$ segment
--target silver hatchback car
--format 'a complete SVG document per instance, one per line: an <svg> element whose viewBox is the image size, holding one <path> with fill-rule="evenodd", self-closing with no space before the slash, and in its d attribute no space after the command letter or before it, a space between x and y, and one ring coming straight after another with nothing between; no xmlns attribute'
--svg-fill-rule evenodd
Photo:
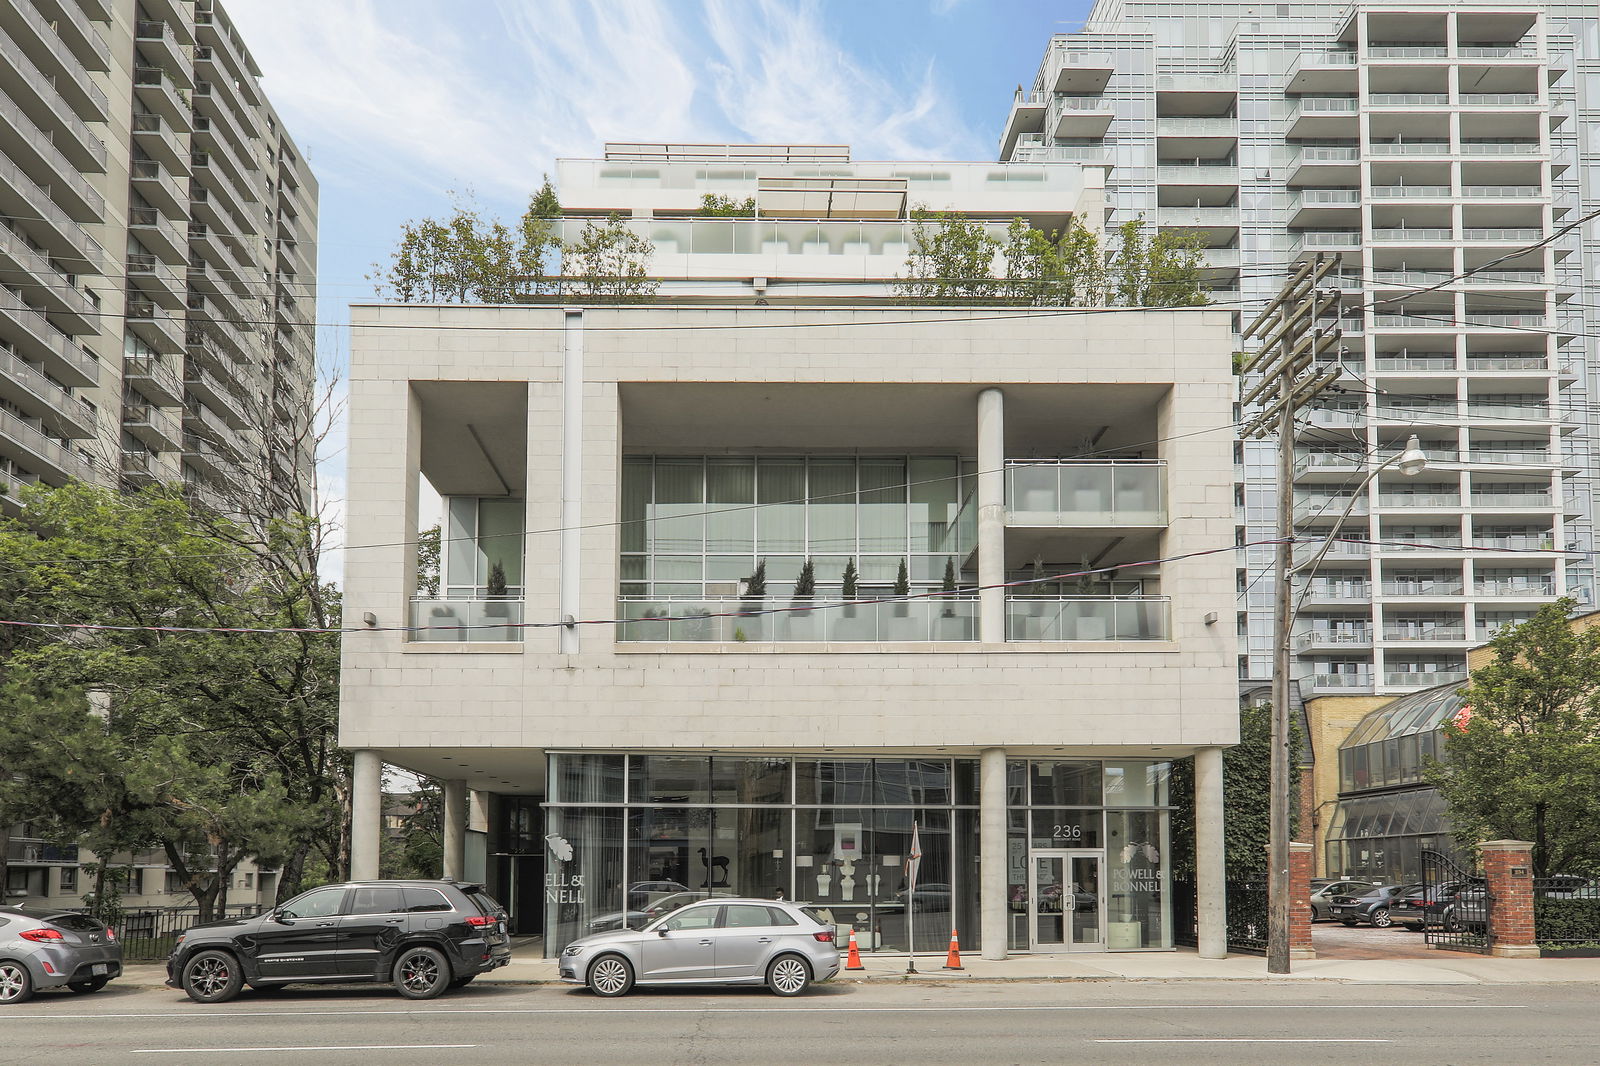
<svg viewBox="0 0 1600 1066"><path fill-rule="evenodd" d="M0 1007L26 1002L36 991L63 987L82 993L96 992L122 972L122 949L112 930L93 918L68 910L35 904L0 907Z"/></svg>
<svg viewBox="0 0 1600 1066"><path fill-rule="evenodd" d="M586 936L567 945L558 962L561 981L585 985L598 996L623 996L636 985L701 984L764 984L778 996L798 996L814 982L835 977L841 965L833 926L820 920L808 907L784 901L730 898L709 900L680 908L637 930L624 929Z"/></svg>

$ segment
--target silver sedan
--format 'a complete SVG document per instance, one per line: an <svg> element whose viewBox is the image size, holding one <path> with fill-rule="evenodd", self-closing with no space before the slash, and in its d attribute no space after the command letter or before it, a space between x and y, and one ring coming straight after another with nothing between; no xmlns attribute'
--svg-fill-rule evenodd
<svg viewBox="0 0 1600 1066"><path fill-rule="evenodd" d="M585 985L598 996L623 996L636 985L695 984L765 984L775 995L798 996L813 982L834 977L841 966L833 926L819 919L809 908L784 901L749 899L718 899L685 906L637 930L619 930L586 936L567 945L558 962L561 981Z"/></svg>
<svg viewBox="0 0 1600 1066"><path fill-rule="evenodd" d="M0 907L0 1007L27 1001L37 991L64 986L77 993L95 992L121 973L122 951L113 932L99 921L73 911L39 905Z"/></svg>
<svg viewBox="0 0 1600 1066"><path fill-rule="evenodd" d="M1313 912L1312 921L1324 921L1333 919L1330 909L1335 895L1362 895L1373 887L1371 882L1353 879L1348 879L1329 882L1313 889L1309 901Z"/></svg>

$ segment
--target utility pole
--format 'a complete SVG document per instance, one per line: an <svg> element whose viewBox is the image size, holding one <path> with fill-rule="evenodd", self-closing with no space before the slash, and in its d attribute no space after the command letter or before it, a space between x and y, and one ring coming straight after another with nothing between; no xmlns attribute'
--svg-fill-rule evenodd
<svg viewBox="0 0 1600 1066"><path fill-rule="evenodd" d="M1275 631L1269 825L1268 973L1290 973L1289 924L1289 679L1291 664L1290 631L1292 604L1290 585L1294 531L1293 520L1294 422L1297 411L1338 379L1339 369L1321 358L1340 341L1340 327L1321 328L1318 320L1339 306L1339 291L1319 292L1317 283L1340 266L1338 256L1318 254L1313 262L1300 264L1281 291L1242 333L1242 338L1261 337L1259 348L1243 362L1242 374L1261 373L1261 380L1243 392L1241 406L1260 403L1260 411L1251 416L1240 432L1245 439L1262 439L1276 431L1279 451L1277 547L1275 569Z"/></svg>

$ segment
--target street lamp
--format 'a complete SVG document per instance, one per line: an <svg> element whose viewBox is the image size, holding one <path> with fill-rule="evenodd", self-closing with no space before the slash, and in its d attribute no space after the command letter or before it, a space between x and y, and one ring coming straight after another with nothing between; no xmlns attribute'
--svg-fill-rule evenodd
<svg viewBox="0 0 1600 1066"><path fill-rule="evenodd" d="M1269 822L1269 865L1268 972L1290 973L1289 940L1289 770L1288 766L1289 728L1289 679L1291 659L1291 627L1300 602L1291 603L1289 577L1303 571L1308 581L1333 545L1345 519L1349 516L1362 491L1383 471L1395 465L1407 477L1415 477L1426 469L1428 461L1416 434L1410 435L1403 450L1375 466L1351 493L1348 503L1314 555L1303 563L1290 565L1290 550L1278 551L1275 621L1276 642L1273 693L1271 787ZM1280 539L1293 542L1292 507L1280 506ZM1280 493L1293 493L1291 482L1279 485Z"/></svg>

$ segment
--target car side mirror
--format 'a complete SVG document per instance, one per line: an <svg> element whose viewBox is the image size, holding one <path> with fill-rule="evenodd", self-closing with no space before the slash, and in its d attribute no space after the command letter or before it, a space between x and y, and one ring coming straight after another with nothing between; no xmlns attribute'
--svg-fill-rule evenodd
<svg viewBox="0 0 1600 1066"><path fill-rule="evenodd" d="M657 930L658 937L664 938L668 936L669 930L665 928L662 928Z"/></svg>

